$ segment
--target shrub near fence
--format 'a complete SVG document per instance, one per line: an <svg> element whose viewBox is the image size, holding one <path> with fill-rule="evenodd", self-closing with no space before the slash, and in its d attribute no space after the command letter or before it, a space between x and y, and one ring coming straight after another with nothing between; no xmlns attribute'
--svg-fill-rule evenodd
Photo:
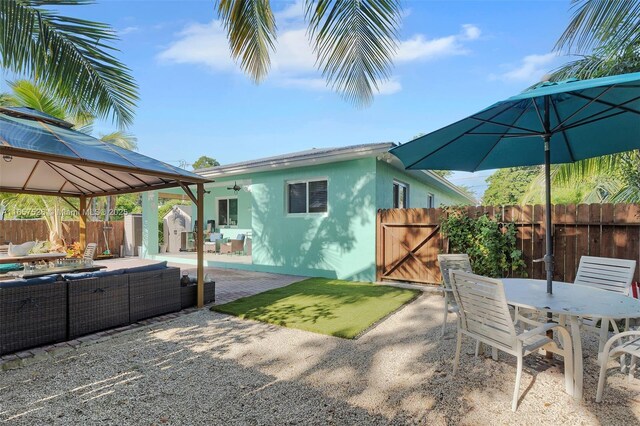
<svg viewBox="0 0 640 426"><path fill-rule="evenodd" d="M553 205L552 219L553 223L555 271L554 280L573 282L580 258L584 255L632 259L640 262L640 204ZM441 277L437 262L437 254L448 252L447 244L440 232L441 217L446 213L442 208L430 209L397 209L379 210L377 216L377 238L376 249L377 279L406 281L431 284L440 283ZM532 261L543 257L545 249L544 207L539 205L497 207L483 206L462 207L466 214L475 217L486 213L490 218L501 217L504 222L512 222L517 226L516 245L521 251L525 265L523 273L532 278L545 279L544 264ZM640 268L636 268L634 280L639 281Z"/></svg>
<svg viewBox="0 0 640 426"><path fill-rule="evenodd" d="M49 239L49 230L44 220L0 220L0 244L10 242L15 244L30 241L39 240L41 241ZM106 222L112 229L106 233L110 250L114 254L119 254L120 247L123 243L124 237L124 226L123 221ZM106 250L106 246L103 233L105 222L89 221L87 224L87 243L96 242L98 245L96 253L101 254ZM79 241L79 221L64 221L64 228L63 237L68 244L74 241Z"/></svg>

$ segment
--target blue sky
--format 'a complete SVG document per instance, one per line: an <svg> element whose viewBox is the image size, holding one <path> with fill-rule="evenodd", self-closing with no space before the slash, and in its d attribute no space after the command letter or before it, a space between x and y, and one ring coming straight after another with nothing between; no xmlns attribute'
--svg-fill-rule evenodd
<svg viewBox="0 0 640 426"><path fill-rule="evenodd" d="M306 39L301 5L294 1L273 1L279 32L279 43L270 77L260 85L253 84L229 58L225 37L216 18L213 1L103 0L94 5L67 8L69 15L110 23L120 33L119 58L130 67L140 87L141 99L131 131L138 137L139 151L176 165L181 159L190 163L202 154L217 158L222 164L313 148L387 141L406 142L417 134L430 132L522 90L567 59L550 52L570 17L570 0L556 1L405 1L401 41L392 78L381 85L381 92L369 108L359 108L347 103L325 86L321 76L314 68L313 56ZM458 173L452 180L481 192L487 172L479 172L480 178ZM101 123L95 131L105 133L111 129L109 123Z"/></svg>

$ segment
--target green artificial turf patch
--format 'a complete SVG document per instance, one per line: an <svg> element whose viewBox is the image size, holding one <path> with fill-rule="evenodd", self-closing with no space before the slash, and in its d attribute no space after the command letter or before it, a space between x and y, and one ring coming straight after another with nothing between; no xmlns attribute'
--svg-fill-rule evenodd
<svg viewBox="0 0 640 426"><path fill-rule="evenodd" d="M379 321L405 304L415 299L420 292L416 290L405 289L369 283L317 278L310 278L284 287L271 290L225 304L211 307L211 310L234 315L240 317L323 334L346 338L354 338Z"/></svg>

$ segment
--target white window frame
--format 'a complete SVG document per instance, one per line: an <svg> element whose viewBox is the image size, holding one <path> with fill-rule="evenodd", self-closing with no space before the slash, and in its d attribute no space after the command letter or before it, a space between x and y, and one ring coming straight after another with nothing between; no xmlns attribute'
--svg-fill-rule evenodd
<svg viewBox="0 0 640 426"><path fill-rule="evenodd" d="M219 228L223 227L228 228L238 228L238 224L234 225L223 225L218 223L220 218L219 205L219 200L227 200L227 219L229 219L229 204L228 200L232 200L233 199L238 200L238 196L225 196L221 197L215 197L216 225ZM239 201L237 201L238 209L238 218L237 223L239 220L239 214L240 208Z"/></svg>
<svg viewBox="0 0 640 426"><path fill-rule="evenodd" d="M328 177L317 177L305 179L291 180L286 180L284 186L285 197L284 198L285 203L284 210L286 216L296 217L307 216L327 216L329 212L329 189L330 183ZM326 212L309 212L309 182L317 182L319 181L326 181L327 185L327 207ZM306 201L305 199L306 210L305 212L295 213L289 213L289 185L294 184L299 184L304 182L306 185Z"/></svg>
<svg viewBox="0 0 640 426"><path fill-rule="evenodd" d="M393 179L392 192L392 204L393 208L410 208L410 185L405 182L401 181L397 179ZM394 204L395 200L393 198L393 187L396 185L400 186L398 187L403 187L405 190L405 206L401 207L395 207Z"/></svg>
<svg viewBox="0 0 640 426"><path fill-rule="evenodd" d="M432 193L427 193L427 208L435 208L435 195Z"/></svg>

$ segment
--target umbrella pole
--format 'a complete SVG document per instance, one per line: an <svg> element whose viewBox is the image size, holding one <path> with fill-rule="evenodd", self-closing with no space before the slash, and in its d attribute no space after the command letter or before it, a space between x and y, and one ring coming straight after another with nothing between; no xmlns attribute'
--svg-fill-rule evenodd
<svg viewBox="0 0 640 426"><path fill-rule="evenodd" d="M544 97L544 116L543 120L544 133L543 137L544 145L544 162L545 184L545 222L546 252L544 259L547 283L547 293L552 295L553 265L552 222L551 199L551 185L550 166L551 162L550 151L550 141L551 137L550 122L550 98L548 95Z"/></svg>
<svg viewBox="0 0 640 426"><path fill-rule="evenodd" d="M554 267L553 262L552 223L551 198L551 187L550 164L550 137L547 135L544 136L545 162L544 166L545 178L545 221L546 233L545 237L546 241L546 252L544 259L547 283L547 293L552 294L552 289L553 271Z"/></svg>

